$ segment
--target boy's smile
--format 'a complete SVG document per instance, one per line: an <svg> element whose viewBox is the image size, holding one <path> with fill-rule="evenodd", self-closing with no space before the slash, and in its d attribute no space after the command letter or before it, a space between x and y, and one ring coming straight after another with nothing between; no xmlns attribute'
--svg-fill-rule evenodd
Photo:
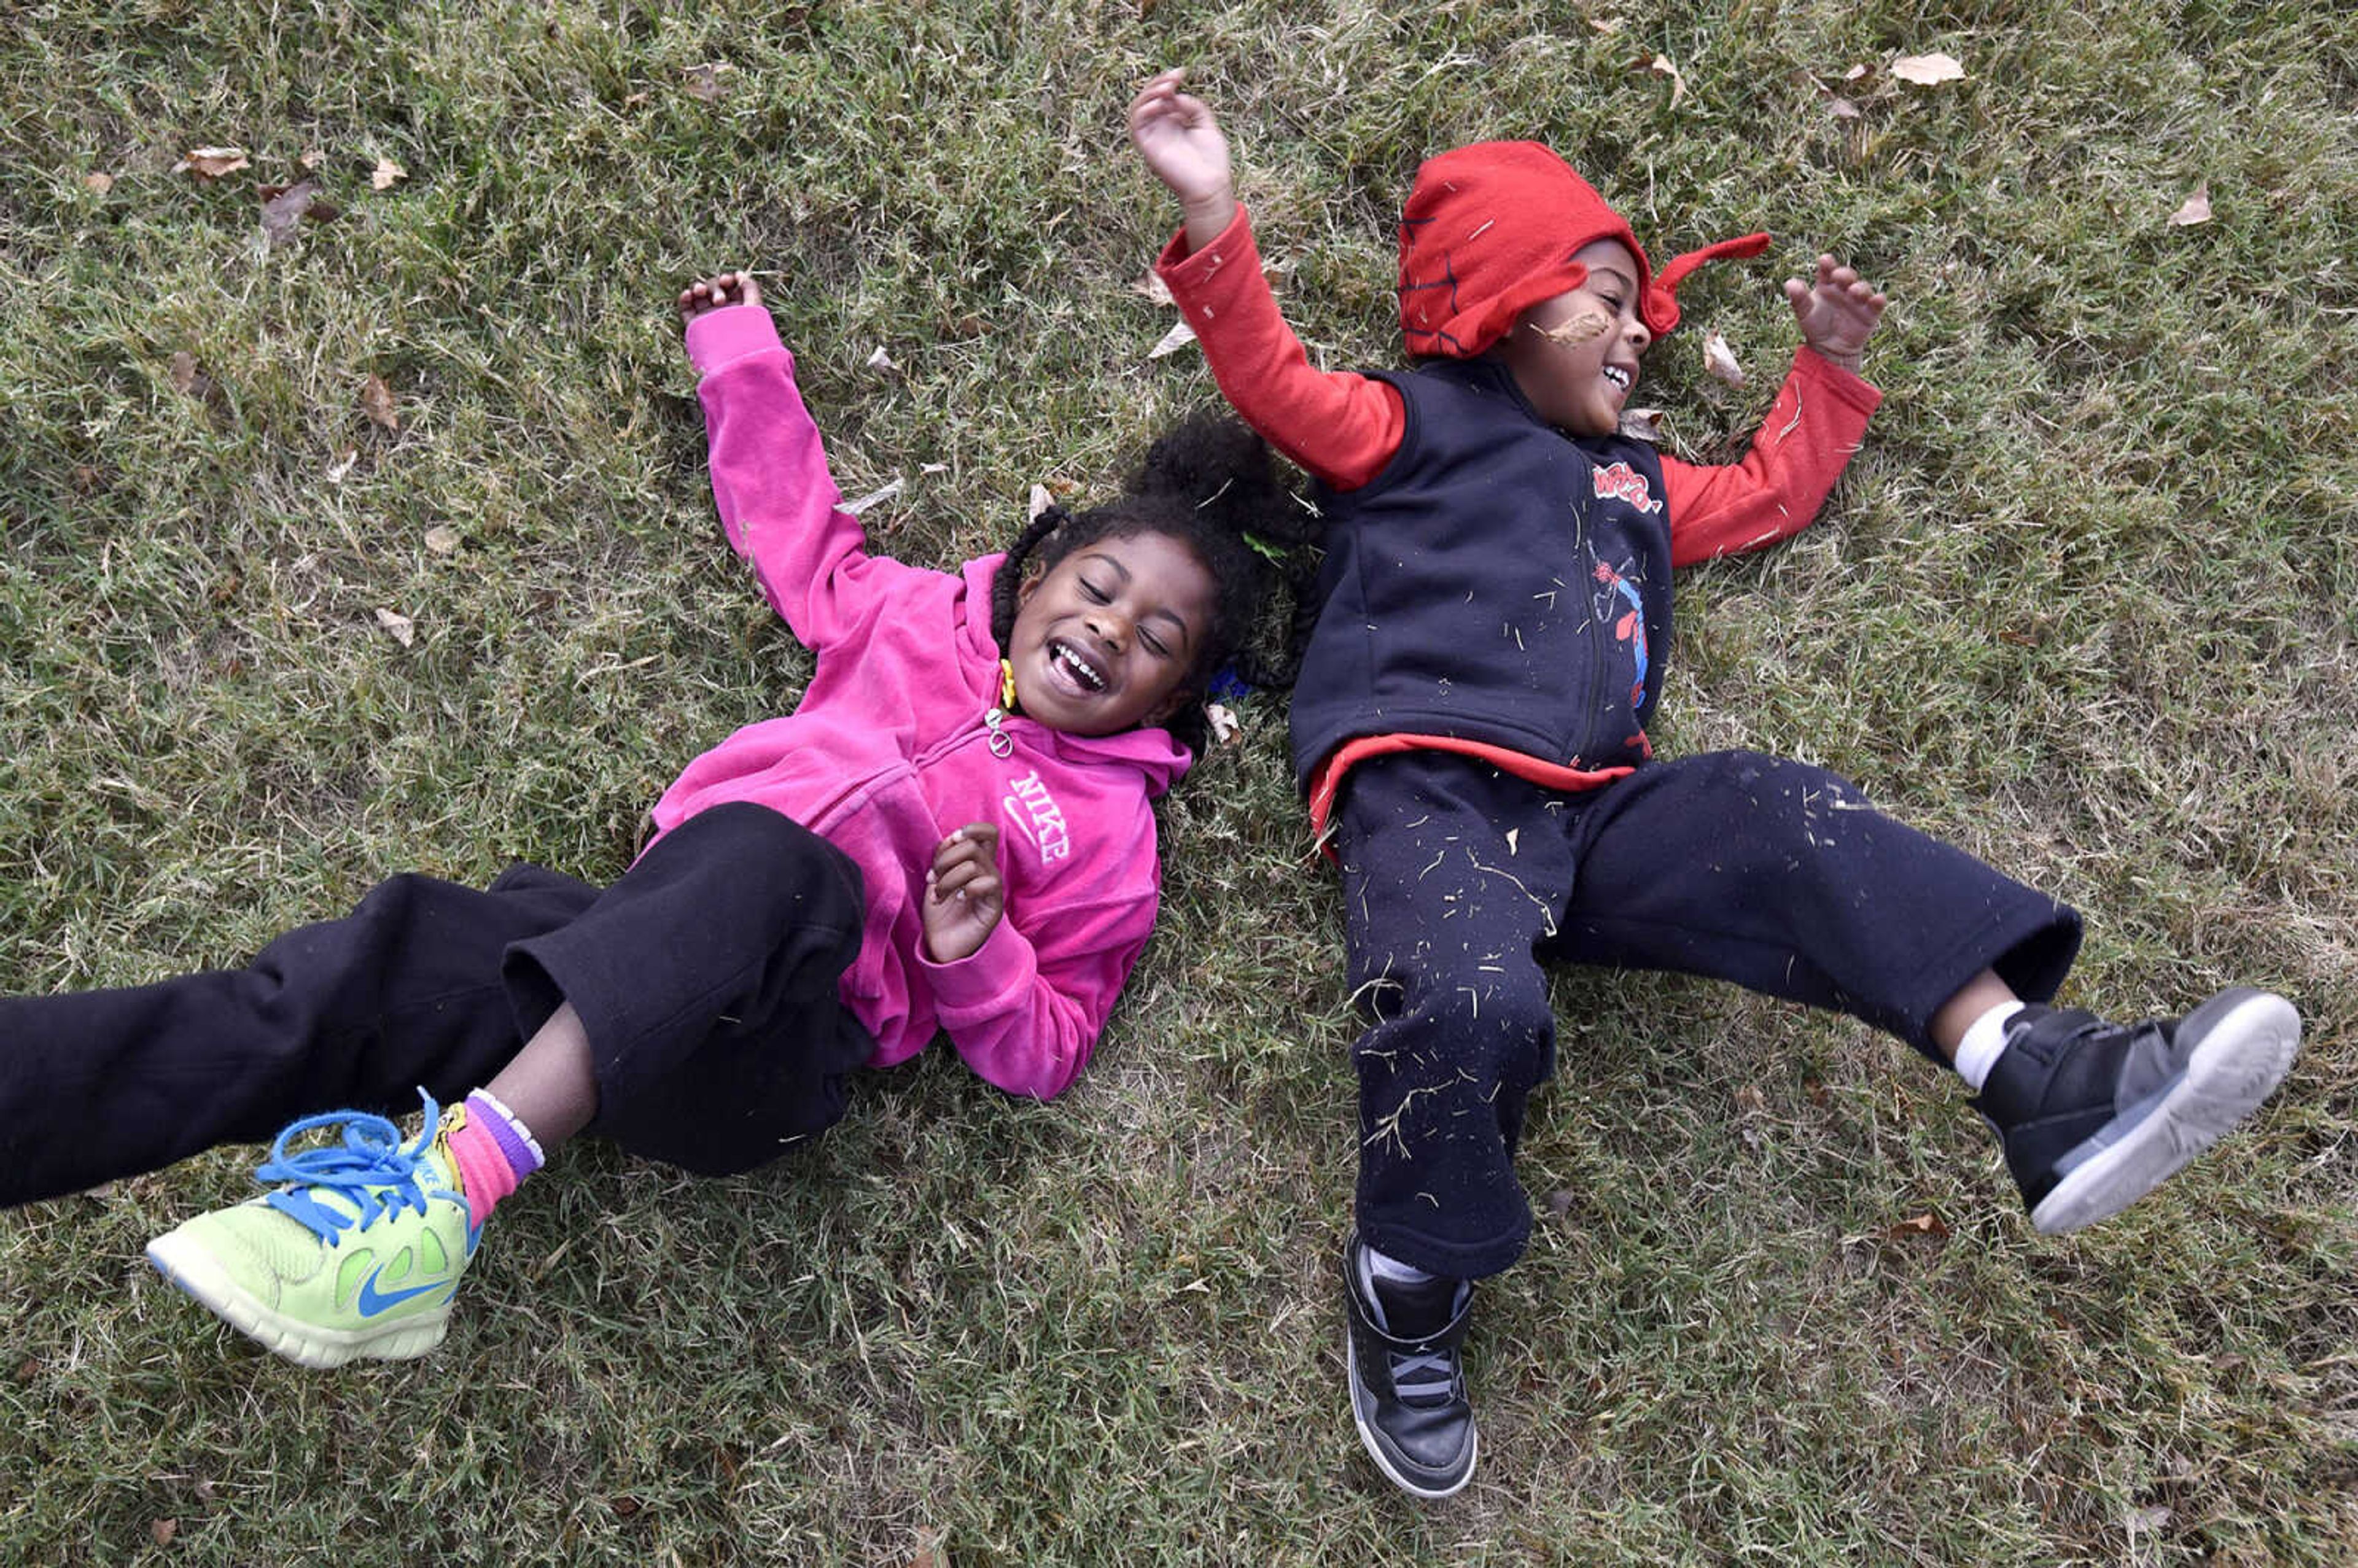
<svg viewBox="0 0 2358 1568"><path fill-rule="evenodd" d="M1575 437L1605 436L1617 430L1621 410L1638 381L1639 358L1652 339L1639 315L1641 299L1637 260L1620 241L1595 240L1574 253L1574 259L1587 266L1589 276L1580 286L1529 307L1496 350L1531 406L1551 425Z"/></svg>
<svg viewBox="0 0 2358 1568"><path fill-rule="evenodd" d="M1212 614L1216 593L1208 570L1187 546L1168 535L1151 532L1098 539L1059 562L1043 577L1024 585L1008 650L1015 681L1018 710L1052 729L1082 735L1107 735L1163 719L1177 708Z"/></svg>

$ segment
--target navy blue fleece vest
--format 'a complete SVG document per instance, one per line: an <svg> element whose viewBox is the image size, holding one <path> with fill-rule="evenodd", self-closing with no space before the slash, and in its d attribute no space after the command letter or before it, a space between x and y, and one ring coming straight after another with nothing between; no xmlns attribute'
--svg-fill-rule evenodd
<svg viewBox="0 0 2358 1568"><path fill-rule="evenodd" d="M1412 373L1379 373L1405 400L1405 427L1399 450L1371 483L1349 492L1317 492L1328 520L1317 617L1291 708L1293 762L1302 782L1338 743L1362 736L1422 732L1483 741L1552 762L1590 769L1640 762L1671 633L1670 541L1660 460L1649 445L1618 438L1572 441L1540 420L1500 364L1482 360L1433 362Z"/></svg>

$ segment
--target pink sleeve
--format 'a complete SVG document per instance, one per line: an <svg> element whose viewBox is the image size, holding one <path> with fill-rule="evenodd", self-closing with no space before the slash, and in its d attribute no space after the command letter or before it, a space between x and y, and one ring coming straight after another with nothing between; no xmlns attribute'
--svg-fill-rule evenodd
<svg viewBox="0 0 2358 1568"><path fill-rule="evenodd" d="M1802 531L1814 518L1858 445L1881 394L1859 377L1805 348L1797 351L1792 367L1744 459L1735 465L1702 466L1662 460L1674 566L1681 567L1762 547Z"/></svg>
<svg viewBox="0 0 2358 1568"><path fill-rule="evenodd" d="M1019 926L1011 910L972 956L952 964L936 964L919 950L916 961L934 990L939 1020L959 1055L979 1077L1010 1093L1046 1099L1065 1089L1087 1064L1114 1003L1152 931L1158 902L1152 883L1129 894L1092 904L1059 903L1029 932Z"/></svg>
<svg viewBox="0 0 2358 1568"><path fill-rule="evenodd" d="M710 477L719 514L732 548L751 562L768 599L802 642L816 650L828 643L889 582L911 570L898 562L866 556L860 523L840 506L841 494L829 471L821 438L795 384L793 362L765 309L740 305L708 311L689 323L687 351L701 377L698 391L707 416Z"/></svg>
<svg viewBox="0 0 2358 1568"><path fill-rule="evenodd" d="M1325 373L1312 368L1301 342L1284 320L1264 277L1247 215L1240 204L1236 217L1218 238L1189 255L1184 230L1168 243L1155 265L1201 344L1216 381L1237 413L1281 452L1339 492L1356 489L1373 480L1398 449L1405 427L1399 392L1381 380L1349 373Z"/></svg>

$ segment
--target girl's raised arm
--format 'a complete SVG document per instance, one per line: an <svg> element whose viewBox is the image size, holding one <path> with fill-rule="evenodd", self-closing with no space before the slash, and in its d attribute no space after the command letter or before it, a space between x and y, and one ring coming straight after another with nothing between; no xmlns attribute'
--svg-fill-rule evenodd
<svg viewBox="0 0 2358 1568"><path fill-rule="evenodd" d="M914 570L897 562L868 556L860 522L841 507L841 493L828 468L821 438L795 385L793 359L760 302L758 286L745 274L725 273L693 286L679 296L689 355L701 375L698 393L706 413L711 480L718 510L731 546L752 564L768 600L804 643L817 650L859 622L862 611L890 582Z"/></svg>

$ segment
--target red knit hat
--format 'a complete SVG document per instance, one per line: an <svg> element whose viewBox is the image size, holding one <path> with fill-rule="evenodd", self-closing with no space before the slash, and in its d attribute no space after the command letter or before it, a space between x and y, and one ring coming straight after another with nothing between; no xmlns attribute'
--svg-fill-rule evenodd
<svg viewBox="0 0 2358 1568"><path fill-rule="evenodd" d="M1581 248L1598 240L1615 239L1628 247L1639 265L1639 315L1656 339L1672 331L1680 319L1674 290L1686 276L1707 260L1758 254L1771 243L1766 232L1726 241L1677 257L1655 276L1628 223L1557 155L1536 142L1494 142L1461 147L1425 161L1418 171L1401 223L1399 297L1402 330L1412 355L1461 358L1476 356L1504 335L1525 308L1585 283L1588 269L1571 258Z"/></svg>

